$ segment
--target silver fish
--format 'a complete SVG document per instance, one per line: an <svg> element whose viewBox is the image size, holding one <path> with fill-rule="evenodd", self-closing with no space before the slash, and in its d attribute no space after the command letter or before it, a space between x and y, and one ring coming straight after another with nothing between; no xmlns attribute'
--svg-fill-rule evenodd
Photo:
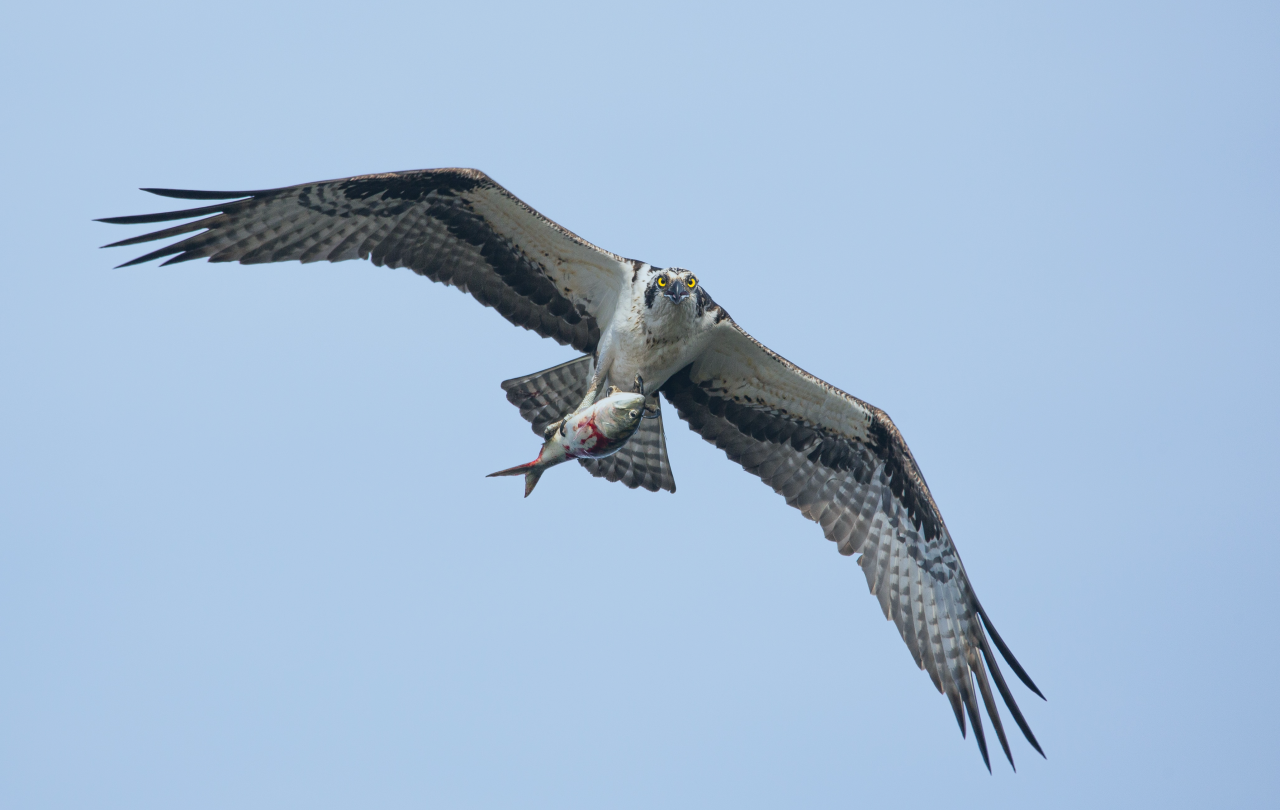
<svg viewBox="0 0 1280 810"><path fill-rule="evenodd" d="M587 409L566 417L556 430L552 431L534 461L490 474L486 477L525 475L525 498L531 493L543 473L551 467L570 460L586 458L603 458L617 452L636 431L645 413L645 396L641 393L618 392L601 399Z"/></svg>

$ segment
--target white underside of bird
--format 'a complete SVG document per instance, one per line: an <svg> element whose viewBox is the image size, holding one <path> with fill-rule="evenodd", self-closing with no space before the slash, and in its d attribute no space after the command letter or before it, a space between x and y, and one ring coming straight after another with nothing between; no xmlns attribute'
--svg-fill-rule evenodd
<svg viewBox="0 0 1280 810"><path fill-rule="evenodd" d="M595 371L586 396L573 413L578 413L590 407L600 391L624 381L642 379L646 390L656 392L675 373L691 363L705 348L711 337L718 310L699 308L696 277L685 270L654 268L646 264L636 270L636 282L620 296L613 314L602 333L595 359ZM654 290L661 279L662 286Z"/></svg>

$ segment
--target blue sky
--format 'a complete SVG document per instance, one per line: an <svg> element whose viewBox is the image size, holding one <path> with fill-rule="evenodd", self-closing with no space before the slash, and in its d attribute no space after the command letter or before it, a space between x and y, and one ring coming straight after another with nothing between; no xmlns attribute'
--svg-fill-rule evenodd
<svg viewBox="0 0 1280 810"><path fill-rule="evenodd" d="M1280 13L1268 3L912 4L628 7L224 2L215 7L132 3L6 8L0 212L8 252L0 282L0 800L5 807L535 807L1062 806L1258 806L1278 799L1275 601L1280 214ZM370 264L110 268L137 254L96 247L137 232L90 220L167 208L137 187L264 188L352 174L438 166L477 166L552 219L618 254L689 268L746 329L800 366L889 411L921 464L985 608L1049 700L1013 687L1049 759L1015 738L1016 775L997 759L991 776L868 592L860 570L795 511L672 418L667 424L678 494L632 492L568 466L551 471L527 501L513 481L482 476L533 456L537 444L497 383L573 356L447 288Z"/></svg>

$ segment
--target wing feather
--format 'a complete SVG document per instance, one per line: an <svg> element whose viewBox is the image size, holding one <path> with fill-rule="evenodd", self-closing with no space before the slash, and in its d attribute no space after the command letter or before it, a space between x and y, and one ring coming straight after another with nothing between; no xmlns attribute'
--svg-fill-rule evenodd
<svg viewBox="0 0 1280 810"><path fill-rule="evenodd" d="M258 191L232 192L144 189L162 196L193 200L220 200L216 204L163 213L103 219L107 223L131 225L200 219L110 244L119 247L197 233L120 265L127 266L168 257L165 265L200 259L251 264L297 260L305 263L370 258L375 265L406 268L469 293L515 324L586 352L594 351L600 332L599 322L611 317L618 295L634 270L635 263L596 247L539 214L481 172L467 169L438 169L363 176Z"/></svg>
<svg viewBox="0 0 1280 810"><path fill-rule="evenodd" d="M842 554L859 554L869 590L900 633L914 661L948 699L963 735L970 724L985 764L991 766L979 701L990 718L1008 760L1013 761L988 678L995 679L997 690L1031 745L1041 751L990 652L987 631L1006 660L1034 692L1039 693L991 627L975 597L947 529L911 453L887 414L808 374L761 345L726 316L716 327L709 347L694 362L670 378L661 390L692 429L781 495L809 519L816 521Z"/></svg>
<svg viewBox="0 0 1280 810"><path fill-rule="evenodd" d="M1011 766L1016 772L1016 767L997 707L995 703L982 659L975 655L970 662L971 667L975 673L975 679L980 691L985 710L991 721L1002 749Z"/></svg>

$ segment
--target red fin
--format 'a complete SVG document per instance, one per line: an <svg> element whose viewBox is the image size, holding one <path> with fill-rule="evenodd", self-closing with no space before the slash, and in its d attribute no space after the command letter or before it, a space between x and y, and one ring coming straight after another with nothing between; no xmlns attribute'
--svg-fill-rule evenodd
<svg viewBox="0 0 1280 810"><path fill-rule="evenodd" d="M531 462L489 474L487 477L513 476L523 474L525 478L525 490L524 497L528 497L533 490L545 469L536 467L541 456Z"/></svg>
<svg viewBox="0 0 1280 810"><path fill-rule="evenodd" d="M544 469L529 469L525 476L525 492L524 497L526 498L530 495L544 471Z"/></svg>
<svg viewBox="0 0 1280 810"><path fill-rule="evenodd" d="M512 476L524 474L532 468L537 463L536 459L528 463L495 472L488 475L485 477L491 477Z"/></svg>

